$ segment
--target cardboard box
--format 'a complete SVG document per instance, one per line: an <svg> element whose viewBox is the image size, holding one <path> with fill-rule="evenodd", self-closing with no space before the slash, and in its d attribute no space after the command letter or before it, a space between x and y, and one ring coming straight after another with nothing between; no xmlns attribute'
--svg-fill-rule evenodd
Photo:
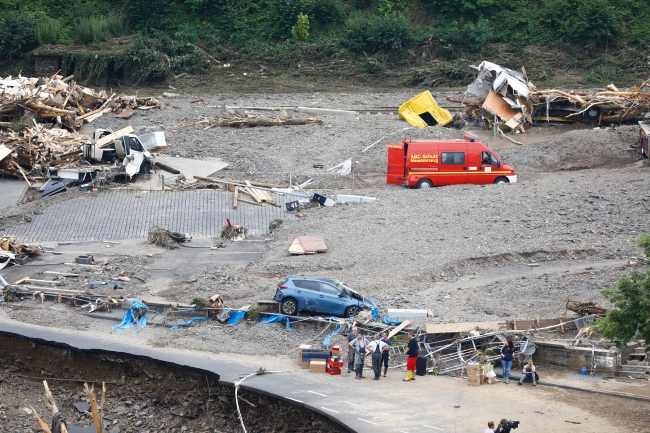
<svg viewBox="0 0 650 433"><path fill-rule="evenodd" d="M325 363L329 357L330 350L324 349L303 349L301 359L301 368L305 369L310 368L310 361L315 360L321 360Z"/></svg>
<svg viewBox="0 0 650 433"><path fill-rule="evenodd" d="M326 361L318 359L312 359L310 362L310 372L313 373L326 373Z"/></svg>
<svg viewBox="0 0 650 433"><path fill-rule="evenodd" d="M468 379L468 385L473 386L480 386L482 381L480 377L475 377L469 376Z"/></svg>
<svg viewBox="0 0 650 433"><path fill-rule="evenodd" d="M312 349L312 345L311 345L304 344L299 346L298 350L297 361L297 365L302 367L303 368L309 368L309 363L307 363L307 367L303 367L302 356L302 351L305 349Z"/></svg>
<svg viewBox="0 0 650 433"><path fill-rule="evenodd" d="M338 351L334 350L332 350L331 355L333 357L341 357L343 352L339 350Z"/></svg>

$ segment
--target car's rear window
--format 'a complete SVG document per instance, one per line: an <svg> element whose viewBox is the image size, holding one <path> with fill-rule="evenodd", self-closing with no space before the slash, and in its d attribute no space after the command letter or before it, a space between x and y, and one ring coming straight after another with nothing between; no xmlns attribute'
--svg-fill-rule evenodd
<svg viewBox="0 0 650 433"><path fill-rule="evenodd" d="M293 280L293 282L294 286L305 289L315 291L319 291L319 287L320 283L315 281L303 280Z"/></svg>

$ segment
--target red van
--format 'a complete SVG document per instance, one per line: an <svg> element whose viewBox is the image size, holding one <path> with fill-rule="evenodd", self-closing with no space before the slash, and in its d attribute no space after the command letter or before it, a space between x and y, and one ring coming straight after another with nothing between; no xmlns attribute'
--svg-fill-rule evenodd
<svg viewBox="0 0 650 433"><path fill-rule="evenodd" d="M404 140L399 144L388 144L387 174L387 184L402 184L409 187L426 188L437 186L460 184L487 184L514 183L518 179L513 168L501 162L497 156L485 145L466 135L462 140Z"/></svg>

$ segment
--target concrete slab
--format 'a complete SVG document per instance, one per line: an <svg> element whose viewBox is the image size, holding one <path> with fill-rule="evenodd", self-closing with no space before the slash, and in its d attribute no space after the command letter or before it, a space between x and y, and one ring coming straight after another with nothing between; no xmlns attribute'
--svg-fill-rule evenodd
<svg viewBox="0 0 650 433"><path fill-rule="evenodd" d="M15 206L23 197L28 187L27 183L23 180L0 178L0 209Z"/></svg>
<svg viewBox="0 0 650 433"><path fill-rule="evenodd" d="M34 215L31 222L8 228L5 233L15 236L23 242L112 240L146 238L148 231L156 226L179 232L186 232L195 237L218 237L228 218L235 224L249 228L249 235L266 235L271 220L284 218L286 197L274 195L274 199L280 207L240 204L237 209L232 209L233 194L220 190L207 189L181 192L158 191L116 190L89 193L79 198L54 204L48 208L40 215Z"/></svg>
<svg viewBox="0 0 650 433"><path fill-rule="evenodd" d="M180 171L189 180L194 180L193 176L197 176L208 177L218 171L221 170L229 165L227 162L219 158L210 158L194 159L168 156L164 155L157 155L154 161L162 163ZM161 170L159 171L166 176L171 174Z"/></svg>

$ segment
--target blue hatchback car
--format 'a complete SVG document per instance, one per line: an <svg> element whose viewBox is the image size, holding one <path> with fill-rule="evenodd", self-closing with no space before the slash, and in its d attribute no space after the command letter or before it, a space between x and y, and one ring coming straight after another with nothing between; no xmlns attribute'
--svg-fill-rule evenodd
<svg viewBox="0 0 650 433"><path fill-rule="evenodd" d="M355 317L364 309L373 309L378 307L375 303L341 284L331 279L296 276L290 276L278 285L274 300L280 303L280 307L282 314L293 316L297 315L299 310L315 312L347 317Z"/></svg>

